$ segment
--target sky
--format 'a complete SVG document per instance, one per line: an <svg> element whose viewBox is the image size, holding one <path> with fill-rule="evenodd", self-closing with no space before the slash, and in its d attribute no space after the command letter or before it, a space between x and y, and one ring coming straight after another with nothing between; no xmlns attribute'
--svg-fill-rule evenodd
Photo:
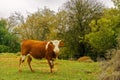
<svg viewBox="0 0 120 80"><path fill-rule="evenodd" d="M98 0L101 2L107 7L110 8L110 7L114 7L114 5L112 1L110 0Z"/></svg>
<svg viewBox="0 0 120 80"><path fill-rule="evenodd" d="M54 10L56 13L58 10L63 4L64 3L69 0L0 0L0 19L2 17L3 18L7 18L16 11L17 12L19 12L23 15L27 14L28 12L33 13L37 11L39 7L40 8L43 9L45 6L51 10ZM99 0L103 2L102 3L109 7L113 6L112 2L109 0Z"/></svg>

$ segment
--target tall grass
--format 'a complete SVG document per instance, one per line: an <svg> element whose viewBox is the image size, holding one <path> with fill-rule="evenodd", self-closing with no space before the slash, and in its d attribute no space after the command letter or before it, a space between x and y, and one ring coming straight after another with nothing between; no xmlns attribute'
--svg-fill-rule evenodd
<svg viewBox="0 0 120 80"><path fill-rule="evenodd" d="M20 74L18 71L19 56L17 56L14 54L0 54L0 80L98 80L97 78L100 71L99 64L100 63L94 63L96 62L90 63L84 63L75 61L61 60L56 60L55 63L54 73L50 73L49 68L49 67L46 60L37 60L33 59L32 64L31 62L32 67L35 71L34 73L30 71L28 67L27 62L25 62L22 66L22 71Z"/></svg>
<svg viewBox="0 0 120 80"><path fill-rule="evenodd" d="M103 68L100 76L100 80L120 80L120 50L116 50L118 51L111 53L115 55L114 56L110 61L106 62L105 62L102 64Z"/></svg>

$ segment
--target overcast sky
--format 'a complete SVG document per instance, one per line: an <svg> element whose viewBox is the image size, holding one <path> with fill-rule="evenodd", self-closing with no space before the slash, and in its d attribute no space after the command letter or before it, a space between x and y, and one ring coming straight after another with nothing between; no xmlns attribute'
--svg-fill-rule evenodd
<svg viewBox="0 0 120 80"><path fill-rule="evenodd" d="M27 13L27 12L34 13L36 11L37 11L38 8L44 8L44 6L46 6L52 10L56 11L57 12L59 7L61 7L63 3L64 3L69 0L0 0L0 17L6 18L10 16L10 15L16 11L17 12L19 12L23 14L23 15ZM103 3L109 7L113 6L112 2L109 0L101 0L99 1L103 1Z"/></svg>

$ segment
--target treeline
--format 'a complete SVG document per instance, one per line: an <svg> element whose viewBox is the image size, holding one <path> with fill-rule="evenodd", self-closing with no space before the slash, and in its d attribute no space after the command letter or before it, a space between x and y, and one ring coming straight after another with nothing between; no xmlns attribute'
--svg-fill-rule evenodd
<svg viewBox="0 0 120 80"><path fill-rule="evenodd" d="M7 19L1 19L0 22L0 52L19 52L20 50L20 42L25 39L45 40L49 40L60 39L64 41L65 45L66 46L61 49L61 53L60 58L68 59L69 58L78 58L82 56L91 56L95 61L97 57L104 57L105 59L105 54L107 50L120 48L119 47L120 29L120 8L118 0L113 0L115 7L113 8L107 8L101 3L95 0L71 0L65 3L64 3L57 13L56 13L45 6L44 9L37 9L39 10L34 13L30 13L25 19L24 16L20 13L16 12L13 14Z"/></svg>
<svg viewBox="0 0 120 80"><path fill-rule="evenodd" d="M8 25L6 20L5 19L1 19L0 22L0 53L5 52L17 52L21 49L18 48L20 47L19 43L18 38L15 34L11 33L7 27L7 25Z"/></svg>

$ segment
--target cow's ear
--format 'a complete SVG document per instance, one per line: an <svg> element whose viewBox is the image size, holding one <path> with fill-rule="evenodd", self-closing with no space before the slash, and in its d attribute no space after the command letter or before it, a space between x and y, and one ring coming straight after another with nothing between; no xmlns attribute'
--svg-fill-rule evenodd
<svg viewBox="0 0 120 80"><path fill-rule="evenodd" d="M51 40L49 44L52 45L53 45L53 42Z"/></svg>
<svg viewBox="0 0 120 80"><path fill-rule="evenodd" d="M52 40L51 42L50 40L50 44L53 44Z"/></svg>
<svg viewBox="0 0 120 80"><path fill-rule="evenodd" d="M59 47L63 47L64 46L64 42L60 40Z"/></svg>

